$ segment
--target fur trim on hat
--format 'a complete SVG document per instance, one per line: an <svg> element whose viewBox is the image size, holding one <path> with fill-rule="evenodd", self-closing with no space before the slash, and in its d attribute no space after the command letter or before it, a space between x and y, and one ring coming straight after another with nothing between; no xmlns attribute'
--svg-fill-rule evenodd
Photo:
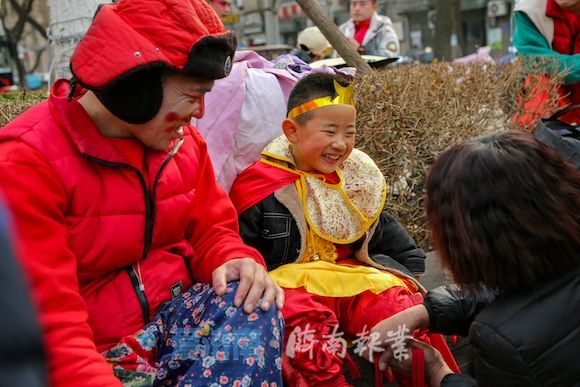
<svg viewBox="0 0 580 387"><path fill-rule="evenodd" d="M162 74L163 71L161 67L155 67L149 66L144 69L136 69L130 73L119 79L100 89L94 90L94 93L101 102L113 115L126 122L134 124L142 124L152 119L158 112L161 106L163 97Z"/></svg>

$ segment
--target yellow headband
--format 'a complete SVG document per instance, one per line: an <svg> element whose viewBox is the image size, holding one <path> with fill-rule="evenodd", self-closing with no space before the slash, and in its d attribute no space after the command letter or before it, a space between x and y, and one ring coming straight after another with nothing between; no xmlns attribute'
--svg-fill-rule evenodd
<svg viewBox="0 0 580 387"><path fill-rule="evenodd" d="M295 107L288 112L287 117L293 119L305 113L321 107L332 105L349 105L354 106L353 95L353 89L354 91L353 83L351 83L346 87L341 86L335 79L334 81L334 87L337 95L334 99L329 96L317 98L306 102Z"/></svg>

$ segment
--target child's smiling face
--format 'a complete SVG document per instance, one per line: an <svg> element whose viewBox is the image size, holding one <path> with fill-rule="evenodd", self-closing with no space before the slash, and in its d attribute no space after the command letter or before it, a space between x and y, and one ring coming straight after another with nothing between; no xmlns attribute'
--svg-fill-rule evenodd
<svg viewBox="0 0 580 387"><path fill-rule="evenodd" d="M356 127L355 129L356 111L352 105L329 105L310 111L311 118L301 124L296 120L285 119L284 124L284 131L290 142L292 152L297 168L306 172L319 172L326 174L334 172L351 153L355 143Z"/></svg>

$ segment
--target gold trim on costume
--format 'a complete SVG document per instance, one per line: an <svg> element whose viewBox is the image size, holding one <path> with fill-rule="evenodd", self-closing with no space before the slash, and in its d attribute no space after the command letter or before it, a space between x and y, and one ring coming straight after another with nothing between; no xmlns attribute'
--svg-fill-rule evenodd
<svg viewBox="0 0 580 387"><path fill-rule="evenodd" d="M341 85L334 79L334 87L337 94L335 98L328 96L317 98L306 102L295 107L288 112L287 117L293 119L305 113L325 106L334 105L354 105L353 97L354 85L352 83L345 87Z"/></svg>
<svg viewBox="0 0 580 387"><path fill-rule="evenodd" d="M262 162L299 175L295 183L303 209L305 218L308 224L306 253L298 261L307 262L315 260L335 262L337 256L334 244L350 244L361 238L378 218L383 208L386 198L386 183L382 174L372 159L363 152L355 149L336 171L340 181L335 184L327 183L323 174L306 172L296 169L287 137L281 136L270 143L262 153Z"/></svg>

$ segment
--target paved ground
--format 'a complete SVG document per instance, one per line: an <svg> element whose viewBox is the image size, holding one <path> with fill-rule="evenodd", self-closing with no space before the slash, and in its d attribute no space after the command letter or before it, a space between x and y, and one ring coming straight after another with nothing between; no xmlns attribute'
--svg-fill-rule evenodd
<svg viewBox="0 0 580 387"><path fill-rule="evenodd" d="M438 259L434 253L428 253L426 263L426 269L425 274L420 281L423 286L428 290L444 284L449 283L449 277L443 271ZM466 338L460 338L456 344L449 343L451 349L459 365L464 373L472 373L472 363L471 348ZM362 380L352 382L357 387L374 387L374 370L372 364L365 361L359 361L360 357L351 353L351 355L357 362L363 376ZM398 383L385 383L384 386L393 387L398 386Z"/></svg>

